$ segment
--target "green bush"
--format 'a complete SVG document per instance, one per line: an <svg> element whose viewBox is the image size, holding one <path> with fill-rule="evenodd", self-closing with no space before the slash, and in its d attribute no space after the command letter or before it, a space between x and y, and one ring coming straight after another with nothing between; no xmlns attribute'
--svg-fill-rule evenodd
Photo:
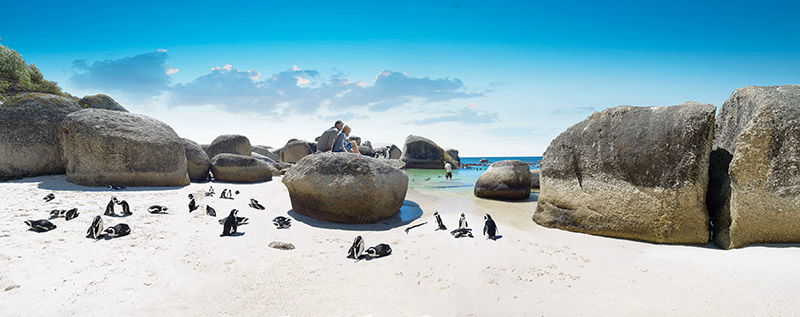
<svg viewBox="0 0 800 317"><path fill-rule="evenodd" d="M56 82L45 80L40 70L34 64L26 65L25 61L19 53L5 46L0 45L0 93L41 92L54 94L65 95L58 86Z"/></svg>

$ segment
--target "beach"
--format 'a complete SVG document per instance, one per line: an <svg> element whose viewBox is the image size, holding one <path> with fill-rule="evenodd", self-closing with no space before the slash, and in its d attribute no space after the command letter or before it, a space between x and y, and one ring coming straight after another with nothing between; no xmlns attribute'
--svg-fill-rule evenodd
<svg viewBox="0 0 800 317"><path fill-rule="evenodd" d="M722 314L727 315L795 315L800 313L800 248L795 244L758 245L726 251L713 246L663 245L588 235L540 227L530 220L537 203L535 192L528 201L506 202L474 198L467 190L434 190L410 186L401 212L394 218L371 225L346 225L315 220L292 211L289 195L279 176L268 182L252 184L196 183L180 188L129 188L122 190L84 187L67 183L65 174L30 178L0 183L0 300L3 316L193 315L330 316L454 316L613 315L617 316ZM107 240L86 239L86 231L93 217L102 214L111 195L128 202L134 215L125 218L103 217L106 227L123 221L132 227L131 235ZM66 222L62 217L51 221L59 227L44 234L28 231L23 220L48 218L49 209L79 208L80 217ZM356 261L345 256L356 235L362 235L367 247L387 242L394 250L390 256ZM447 232L435 231L434 211L438 211L449 229L456 229L459 214L463 211L476 237L455 239ZM219 237L222 227L217 221L235 207L250 223L239 227L242 237ZM502 238L492 242L481 235L484 213L492 214ZM225 188L240 192L233 201L202 195L211 185L218 194ZM271 220L278 215L294 219L290 229L276 229ZM167 215L148 214L146 208L157 204L169 207ZM187 194L197 196L201 209L189 214ZM295 250L281 250L267 247L273 241L293 243ZM267 208L262 211L246 206L252 196ZM217 218L204 215L205 203L217 209ZM45 204L41 198L52 192L57 198ZM405 227L424 222L428 223L404 233Z"/></svg>

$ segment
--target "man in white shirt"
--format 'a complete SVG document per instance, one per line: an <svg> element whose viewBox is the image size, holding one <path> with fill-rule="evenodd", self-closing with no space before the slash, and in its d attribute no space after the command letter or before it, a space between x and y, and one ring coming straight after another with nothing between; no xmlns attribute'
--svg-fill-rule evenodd
<svg viewBox="0 0 800 317"><path fill-rule="evenodd" d="M452 166L449 162L445 161L444 167L446 174L446 176L445 174L447 180L452 180Z"/></svg>

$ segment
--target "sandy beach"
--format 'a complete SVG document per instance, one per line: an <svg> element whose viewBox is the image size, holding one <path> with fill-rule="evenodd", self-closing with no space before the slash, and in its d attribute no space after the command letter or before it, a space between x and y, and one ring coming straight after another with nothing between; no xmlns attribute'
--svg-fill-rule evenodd
<svg viewBox="0 0 800 317"><path fill-rule="evenodd" d="M0 183L0 310L4 316L120 315L125 316L159 315L364 316L469 316L598 315L795 315L800 313L800 249L797 245L752 246L734 250L722 250L713 246L660 245L580 234L540 227L530 220L537 198L522 202L504 202L478 199L464 191L419 190L411 187L399 216L373 225L343 225L315 220L292 211L288 193L279 176L268 182L255 184L203 183L180 188L130 188L118 191L70 185L63 174ZM129 202L134 215L125 218L103 217L107 227L123 221L133 227L130 236L96 241L84 237L92 218L102 213L111 195ZM367 246L389 243L394 252L387 257L356 261L345 257L355 235L362 235ZM80 217L67 222L62 218L51 220L59 228L43 233L28 231L23 220L48 218L49 209L79 208ZM435 231L434 211L438 211L449 228L457 227L458 215L464 211L476 237L455 239L447 232ZM235 207L251 222L240 227L241 237L220 237L221 227L217 221ZM485 212L495 218L502 238L493 241L480 236ZM201 210L189 214L187 194L194 193L201 205L209 204L217 210L219 217L209 217ZM202 196L211 184L219 194L224 188L241 191L233 201ZM279 214L294 219L291 229L277 230L270 221ZM147 214L147 207L156 203L169 207L169 215ZM274 249L267 246L272 240L295 244L295 250ZM246 206L251 196L267 207L263 212ZM54 192L56 199L45 204L41 197ZM406 226L428 221L426 225L404 232Z"/></svg>

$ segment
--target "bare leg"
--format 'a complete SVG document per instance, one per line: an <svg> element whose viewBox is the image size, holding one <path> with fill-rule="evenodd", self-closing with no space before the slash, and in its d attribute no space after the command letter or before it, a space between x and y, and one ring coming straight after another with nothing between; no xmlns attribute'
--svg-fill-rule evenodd
<svg viewBox="0 0 800 317"><path fill-rule="evenodd" d="M360 152L358 148L358 146L357 146L355 141L351 141L352 149L352 153L360 154Z"/></svg>

